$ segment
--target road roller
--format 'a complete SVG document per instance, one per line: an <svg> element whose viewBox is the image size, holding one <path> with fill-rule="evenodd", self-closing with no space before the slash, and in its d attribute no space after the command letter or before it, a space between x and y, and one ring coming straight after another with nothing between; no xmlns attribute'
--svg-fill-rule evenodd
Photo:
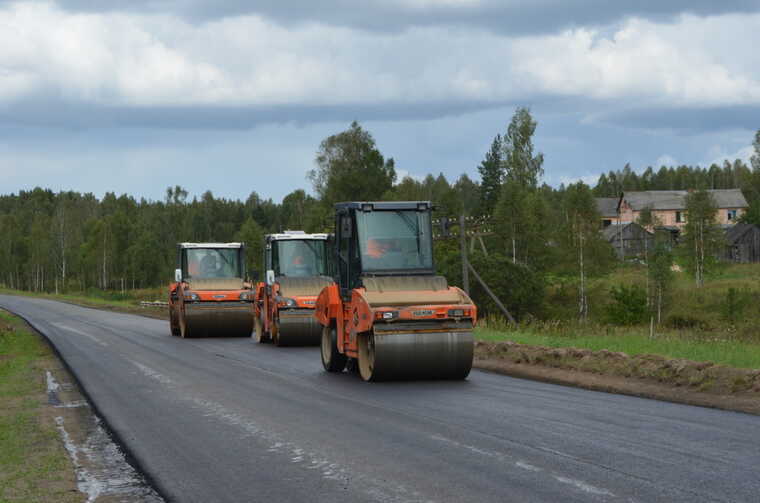
<svg viewBox="0 0 760 503"><path fill-rule="evenodd" d="M171 334L185 338L196 337L250 337L253 330L253 305L255 293L250 282L246 280L244 249L243 243L178 243L177 248L177 268L175 272L175 282L170 285L169 298L169 309Z"/></svg>
<svg viewBox="0 0 760 503"><path fill-rule="evenodd" d="M265 235L264 248L264 264L266 268L266 279L257 284L255 300L255 337L258 342L273 342L276 346L319 345L321 337L321 327L313 315L317 296L323 288L334 281L330 274L329 234L308 234L302 231L286 230L281 233Z"/></svg>
<svg viewBox="0 0 760 503"><path fill-rule="evenodd" d="M435 273L431 221L432 204L428 201L405 202L345 202L336 204L334 260L336 280L321 291L316 301L315 316L322 327L321 354L324 369L329 372L341 372L345 369L357 370L364 381L425 379L465 379L471 370L474 350L473 329L477 316L476 306L464 291L448 284L447 279Z"/></svg>

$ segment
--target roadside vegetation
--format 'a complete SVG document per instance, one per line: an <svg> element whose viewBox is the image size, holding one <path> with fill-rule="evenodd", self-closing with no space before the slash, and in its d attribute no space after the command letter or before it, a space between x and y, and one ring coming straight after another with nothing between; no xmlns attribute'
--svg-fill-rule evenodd
<svg viewBox="0 0 760 503"><path fill-rule="evenodd" d="M46 411L45 362L54 358L49 347L17 318L0 310L0 501L37 502L79 502L85 499L76 489L73 468L53 423L53 419Z"/></svg>
<svg viewBox="0 0 760 503"><path fill-rule="evenodd" d="M494 314L481 321L477 336L480 340L489 341L511 340L518 343L551 347L571 347L595 350L619 351L632 355L653 354L667 357L711 362L741 368L760 368L760 303L755 302L760 294L760 266L748 264L724 265L707 277L702 288L694 288L694 278L685 272L674 272L662 322L658 325L651 322L644 293L646 286L645 266L639 265L620 265L611 274L593 280L589 288L590 304L593 308L586 323L580 322L574 317L575 284L567 281L559 281L548 288L543 319L526 320L513 326ZM623 296L615 296L622 284L626 286Z"/></svg>
<svg viewBox="0 0 760 503"><path fill-rule="evenodd" d="M710 362L738 368L756 369L760 368L760 344L727 339L686 331L666 331L651 339L647 327L615 327L595 325L575 326L571 327L541 323L534 326L520 327L516 329L502 328L493 328L487 324L476 331L477 339L490 342L511 341L524 344L557 348L577 348L593 350L606 350L625 353L632 356L641 355L658 355L673 359L685 359L698 362Z"/></svg>

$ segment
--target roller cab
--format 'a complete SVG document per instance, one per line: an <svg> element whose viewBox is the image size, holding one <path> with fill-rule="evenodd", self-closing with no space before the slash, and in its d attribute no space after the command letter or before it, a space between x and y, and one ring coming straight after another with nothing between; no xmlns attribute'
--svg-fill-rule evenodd
<svg viewBox="0 0 760 503"><path fill-rule="evenodd" d="M185 338L218 336L223 337L250 337L253 330L253 303L255 293L250 282L246 281L244 247L241 243L179 243L177 247L177 268L175 272L175 281L169 287L169 309L171 334Z"/></svg>
<svg viewBox="0 0 760 503"><path fill-rule="evenodd" d="M313 315L317 297L322 289L334 281L328 276L330 260L328 243L330 239L329 234L308 234L302 231L289 230L278 234L265 235L264 262L267 271L265 281L258 283L256 287L255 304L255 337L260 342L272 342L279 346L310 345L319 345L321 336L321 327Z"/></svg>
<svg viewBox="0 0 760 503"><path fill-rule="evenodd" d="M365 381L409 379L465 379L471 370L474 344L473 329L477 316L477 310L471 299L460 289L449 285L445 278L434 273L430 201L414 202L349 202L336 204L336 230L334 252L337 280L324 288L317 297L315 316L322 328L321 351L323 366L329 372L341 372L348 366L356 369Z"/></svg>

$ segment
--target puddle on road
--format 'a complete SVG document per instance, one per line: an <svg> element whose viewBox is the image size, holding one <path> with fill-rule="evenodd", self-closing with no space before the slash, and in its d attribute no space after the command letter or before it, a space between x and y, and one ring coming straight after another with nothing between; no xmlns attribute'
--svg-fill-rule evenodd
<svg viewBox="0 0 760 503"><path fill-rule="evenodd" d="M87 501L94 503L161 503L164 501L145 480L126 460L124 453L113 441L76 386L68 381L69 375L63 368L46 371L46 376L49 410L75 469L78 489L87 496Z"/></svg>

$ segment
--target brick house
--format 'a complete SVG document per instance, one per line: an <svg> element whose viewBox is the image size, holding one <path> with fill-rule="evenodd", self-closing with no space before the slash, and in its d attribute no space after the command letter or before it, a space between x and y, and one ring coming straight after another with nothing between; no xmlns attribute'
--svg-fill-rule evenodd
<svg viewBox="0 0 760 503"><path fill-rule="evenodd" d="M686 224L685 196L690 192L683 190L677 191L631 191L623 192L618 200L616 215L619 223L625 223L636 222L642 210L649 207L664 227L680 228ZM716 223L723 225L734 225L747 209L748 205L740 189L717 189L706 191L711 194L718 208ZM603 222L610 218L602 216Z"/></svg>

